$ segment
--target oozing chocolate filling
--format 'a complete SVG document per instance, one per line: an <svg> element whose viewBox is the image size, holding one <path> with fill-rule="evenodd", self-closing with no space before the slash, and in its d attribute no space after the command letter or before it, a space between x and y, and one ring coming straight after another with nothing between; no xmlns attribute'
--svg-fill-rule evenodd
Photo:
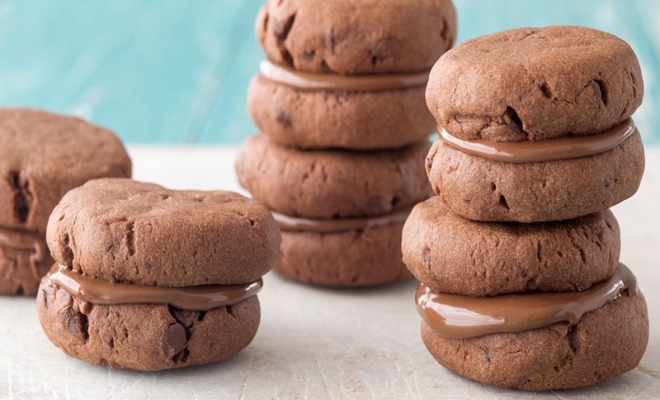
<svg viewBox="0 0 660 400"><path fill-rule="evenodd" d="M263 60L260 65L260 72L262 76L271 81L302 90L357 91L376 91L402 89L425 86L428 80L429 71L406 74L401 73L389 74L359 75L348 76L335 74L325 74L301 72L288 67L274 64L268 60Z"/></svg>
<svg viewBox="0 0 660 400"><path fill-rule="evenodd" d="M419 284L416 295L417 310L429 326L441 336L453 339L471 338L495 333L518 332L539 328L559 322L567 322L575 324L587 313L601 307L607 303L620 297L626 292L630 295L636 295L638 290L635 276L626 266L620 263L610 278L583 291L569 292L538 292L518 294L512 294L490 297L474 297L434 292L422 283Z"/></svg>
<svg viewBox="0 0 660 400"><path fill-rule="evenodd" d="M411 207L382 216L367 218L356 218L334 219L320 220L291 217L277 213L272 213L281 230L287 232L303 232L330 233L361 229L372 229L405 222L412 209Z"/></svg>
<svg viewBox="0 0 660 400"><path fill-rule="evenodd" d="M73 271L62 265L54 265L48 276L52 283L61 287L73 295L94 304L112 305L137 303L142 304L169 304L179 309L199 311L206 311L216 308L234 304L255 295L261 290L263 283L262 279L252 283L240 285L209 285L186 287L173 287L151 286L112 282L87 276Z"/></svg>
<svg viewBox="0 0 660 400"><path fill-rule="evenodd" d="M575 136L535 141L511 142L499 142L487 140L463 140L453 136L443 129L440 129L440 136L448 145L465 153L497 161L513 163L528 163L568 159L596 155L612 149L618 146L631 136L637 130L632 119L628 120L610 129L598 134L583 136Z"/></svg>

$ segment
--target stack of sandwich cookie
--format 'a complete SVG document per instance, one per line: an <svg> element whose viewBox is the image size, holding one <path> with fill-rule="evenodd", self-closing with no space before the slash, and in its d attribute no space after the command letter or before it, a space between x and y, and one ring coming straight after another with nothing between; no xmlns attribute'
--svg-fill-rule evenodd
<svg viewBox="0 0 660 400"><path fill-rule="evenodd" d="M54 210L48 224L47 241L56 263L41 283L37 301L40 322L48 338L66 353L91 363L118 368L148 371L168 369L214 362L228 358L248 345L256 333L261 318L257 295L262 285L261 278L277 260L281 240L278 228L270 213L257 202L229 192L171 191L155 185L124 179L101 179L92 181L68 193Z"/></svg>
<svg viewBox="0 0 660 400"><path fill-rule="evenodd" d="M364 286L388 283L411 277L401 261L400 242L403 223L413 205L428 198L430 191L421 160L430 147L428 136L435 131L435 122L424 105L424 89L432 62L452 45L456 31L455 11L450 0L398 1L383 4L375 1L355 2L344 0L317 4L301 1L282 2L271 0L262 9L256 22L257 36L268 57L249 87L248 106L252 116L262 133L246 141L237 158L236 169L240 182L253 196L273 211L282 231L282 256L273 271L288 278L322 285L343 286Z"/></svg>
<svg viewBox="0 0 660 400"><path fill-rule="evenodd" d="M622 374L638 365L648 342L648 312L632 272L620 262L620 235L618 223L608 208L635 194L644 169L644 154L639 133L630 117L643 99L642 76L636 56L627 44L612 35L581 27L550 27L507 31L467 41L441 57L432 72L427 91L427 103L443 129L426 158L428 178L438 196L416 206L404 226L402 249L405 263L420 282L415 300L422 318L422 338L431 354L445 367L468 378L498 386L534 390L560 389L586 386Z"/></svg>
<svg viewBox="0 0 660 400"><path fill-rule="evenodd" d="M46 245L45 234L48 217L55 206L66 192L92 179L104 177L131 177L131 162L119 139L112 132L77 119L28 109L0 109L0 205L0 286L0 295L11 295L18 294L35 295L41 279L54 264Z"/></svg>

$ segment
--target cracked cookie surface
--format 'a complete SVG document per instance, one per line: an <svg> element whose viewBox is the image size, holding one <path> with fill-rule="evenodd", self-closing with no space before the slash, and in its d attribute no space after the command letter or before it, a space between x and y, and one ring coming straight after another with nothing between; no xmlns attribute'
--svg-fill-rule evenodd
<svg viewBox="0 0 660 400"><path fill-rule="evenodd" d="M253 282L267 272L277 259L280 242L279 228L269 212L259 203L235 193L218 191L183 191L169 190L157 185L125 179L101 179L92 181L68 193L53 211L47 230L47 243L55 260L61 264L94 277L111 281L148 285L173 286L190 286L210 284L230 285Z"/></svg>
<svg viewBox="0 0 660 400"><path fill-rule="evenodd" d="M451 212L437 196L415 206L405 225L402 244L403 260L416 278L435 291L472 296L490 296L508 293L520 293L538 291L577 291L586 289L610 276L618 264L620 252L620 230L614 215L608 210L571 220L530 224L512 223L486 223L467 220Z"/></svg>
<svg viewBox="0 0 660 400"><path fill-rule="evenodd" d="M438 122L453 136L468 140L481 139L500 141L544 140L570 135L585 135L599 133L624 121L640 106L644 93L641 69L635 53L626 42L610 34L584 27L566 26L553 26L544 28L523 28L500 32L466 41L442 56L432 70L426 94L428 107Z"/></svg>
<svg viewBox="0 0 660 400"><path fill-rule="evenodd" d="M342 0L315 2L304 0L269 0L260 11L255 28L257 37L268 58L278 63L288 65L302 71L349 75L375 73L423 71L430 68L440 55L452 46L456 35L456 13L451 0L397 0L393 1L367 0L360 1Z"/></svg>

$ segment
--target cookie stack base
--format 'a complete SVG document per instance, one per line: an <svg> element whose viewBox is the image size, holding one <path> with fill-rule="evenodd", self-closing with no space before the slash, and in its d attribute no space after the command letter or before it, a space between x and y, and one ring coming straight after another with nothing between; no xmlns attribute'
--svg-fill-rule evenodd
<svg viewBox="0 0 660 400"><path fill-rule="evenodd" d="M260 320L259 300L254 296L230 306L217 308L206 312L180 310L167 305L141 304L117 305L94 305L72 296L69 292L52 284L46 276L42 281L37 299L38 315L44 331L50 340L68 354L93 364L109 366L113 368L154 371L211 363L229 358L247 346L255 336Z"/></svg>
<svg viewBox="0 0 660 400"><path fill-rule="evenodd" d="M401 248L401 235L403 223L395 223L386 226L361 230L350 230L334 233L296 232L282 232L281 256L273 271L282 276L295 280L320 285L350 287L371 286L391 283L411 278L411 275L402 261Z"/></svg>
<svg viewBox="0 0 660 400"><path fill-rule="evenodd" d="M634 368L642 358L648 341L649 325L646 303L641 293L635 296L625 296L587 314L575 325L559 323L542 328L523 332L494 334L468 339L449 339L441 337L424 321L421 326L422 338L428 350L439 363L453 372L473 380L501 387L536 391L584 387L617 376Z"/></svg>

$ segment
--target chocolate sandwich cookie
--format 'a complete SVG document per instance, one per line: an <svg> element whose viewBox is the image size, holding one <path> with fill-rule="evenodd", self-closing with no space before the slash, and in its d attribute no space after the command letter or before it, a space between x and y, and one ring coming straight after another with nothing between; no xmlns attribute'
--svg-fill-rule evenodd
<svg viewBox="0 0 660 400"><path fill-rule="evenodd" d="M323 220L382 216L406 208L428 198L430 188L424 173L423 158L431 144L424 140L399 149L363 152L355 152L346 150L302 151L276 144L262 134L247 139L237 155L236 170L240 184L249 191L254 198L262 202L271 210L287 216Z"/></svg>
<svg viewBox="0 0 660 400"><path fill-rule="evenodd" d="M48 338L66 353L91 363L118 368L151 371L216 362L232 356L250 343L256 332L260 318L259 302L255 295L261 288L261 278L277 260L280 243L279 230L270 213L257 202L229 192L174 191L155 185L123 179L103 179L90 182L68 193L54 210L48 225L47 242L57 264L42 281L37 300L40 321Z"/></svg>
<svg viewBox="0 0 660 400"><path fill-rule="evenodd" d="M487 223L468 220L450 212L440 197L434 197L414 207L404 227L402 247L404 261L415 277L433 290L439 292L460 294L468 296L483 296L540 291L580 291L609 278L617 266L620 253L620 235L619 226L613 214L608 210L571 220L531 224L511 223Z"/></svg>
<svg viewBox="0 0 660 400"><path fill-rule="evenodd" d="M418 310L422 316L422 338L427 348L437 361L450 370L474 380L502 387L532 390L564 389L587 386L621 374L635 367L639 362L647 346L649 325L646 304L637 287L635 277L627 267L619 264L612 277L584 291L574 292L514 294L485 298L479 298L435 292L423 284L419 285L416 297Z"/></svg>
<svg viewBox="0 0 660 400"><path fill-rule="evenodd" d="M404 0L383 3L370 0L357 3L345 0L314 4L304 1L272 1L263 6L256 22L256 34L269 59L262 63L259 75L252 80L248 95L248 109L258 128L278 143L303 148L344 148L357 150L399 147L425 138L435 131L435 125L424 104L423 95L431 66L440 55L452 46L456 33L456 13L450 0Z"/></svg>
<svg viewBox="0 0 660 400"><path fill-rule="evenodd" d="M104 177L131 177L131 162L119 139L110 131L85 122L79 119L26 109L0 109L0 202L0 295L26 294L36 295L39 283L53 263L45 242L45 234L48 218L52 210L66 192L92 179Z"/></svg>
<svg viewBox="0 0 660 400"><path fill-rule="evenodd" d="M473 220L533 222L568 219L606 209L632 196L639 186L644 166L644 155L640 136L630 117L643 100L643 85L640 67L635 54L625 42L609 34L582 27L557 26L539 29L519 29L492 34L465 42L441 57L432 71L426 94L427 104L443 129L427 158L427 172L434 189L454 212Z"/></svg>

